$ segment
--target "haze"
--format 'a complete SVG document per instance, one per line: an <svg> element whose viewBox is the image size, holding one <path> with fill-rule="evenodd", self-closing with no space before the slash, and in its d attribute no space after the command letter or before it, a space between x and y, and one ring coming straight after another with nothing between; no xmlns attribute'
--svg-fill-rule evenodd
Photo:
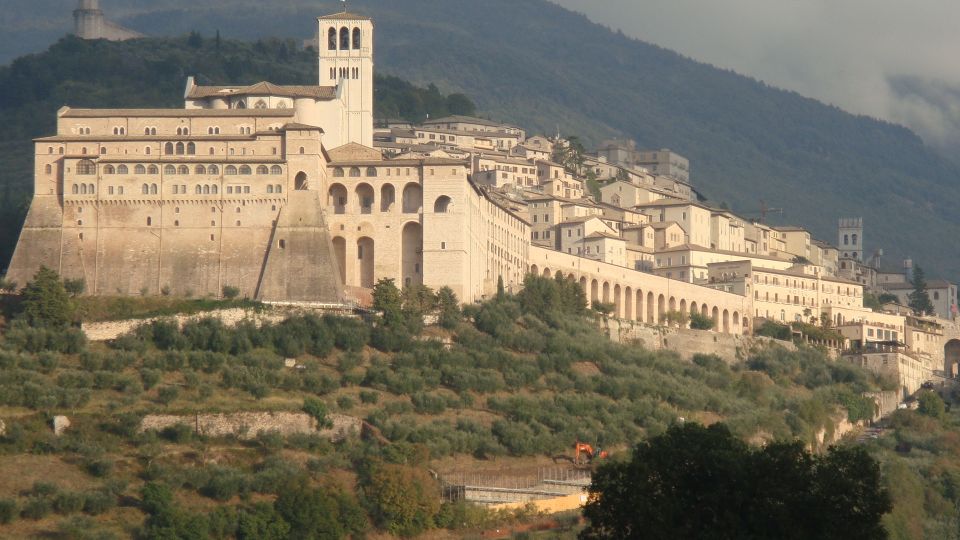
<svg viewBox="0 0 960 540"><path fill-rule="evenodd" d="M865 114L910 126L930 144L947 151L960 149L960 65L955 58L960 45L960 36L955 27L960 18L960 3L943 0L908 2L899 0L643 0L553 0L560 5L584 13L594 21L618 29L632 37L651 42L689 56L837 106L854 113Z"/></svg>

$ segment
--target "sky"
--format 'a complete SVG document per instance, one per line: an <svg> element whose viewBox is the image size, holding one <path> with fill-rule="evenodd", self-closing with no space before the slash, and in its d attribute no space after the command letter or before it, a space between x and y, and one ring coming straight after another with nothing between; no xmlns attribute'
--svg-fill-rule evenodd
<svg viewBox="0 0 960 540"><path fill-rule="evenodd" d="M622 31L627 35L671 49L691 58L735 71L851 111L910 126L930 144L949 152L960 151L960 36L960 0L552 0L565 7L585 14L594 21Z"/></svg>

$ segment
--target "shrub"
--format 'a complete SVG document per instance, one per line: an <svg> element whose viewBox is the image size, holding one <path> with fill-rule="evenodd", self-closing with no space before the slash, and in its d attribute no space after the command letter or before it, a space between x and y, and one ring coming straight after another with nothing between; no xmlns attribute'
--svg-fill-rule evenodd
<svg viewBox="0 0 960 540"><path fill-rule="evenodd" d="M360 401L365 404L374 404L378 403L380 396L378 392L372 391L361 391L359 394Z"/></svg>
<svg viewBox="0 0 960 540"><path fill-rule="evenodd" d="M16 517L17 506L15 501L10 499L0 500L0 524L8 524L13 521Z"/></svg>
<svg viewBox="0 0 960 540"><path fill-rule="evenodd" d="M63 492L54 497L52 505L54 510L60 514L66 514L75 513L81 511L85 503L85 498L83 494L74 492Z"/></svg>
<svg viewBox="0 0 960 540"><path fill-rule="evenodd" d="M373 516L379 526L394 534L402 536L414 536L434 527L434 519L440 508L440 501L436 495L437 487L426 471L400 465L380 464L373 467L364 482L364 490L373 508Z"/></svg>
<svg viewBox="0 0 960 540"><path fill-rule="evenodd" d="M24 506L21 512L21 516L28 519L39 520L49 515L52 510L52 504L50 499L45 497L31 497Z"/></svg>
<svg viewBox="0 0 960 540"><path fill-rule="evenodd" d="M65 327L72 322L75 308L57 273L42 265L35 275L33 281L27 284L22 293L23 300L21 306L23 318L33 327L47 327L60 328Z"/></svg>
<svg viewBox="0 0 960 540"><path fill-rule="evenodd" d="M248 483L244 474L234 469L217 467L211 470L209 479L206 483L200 490L201 494L219 501L226 501L248 490Z"/></svg>
<svg viewBox="0 0 960 540"><path fill-rule="evenodd" d="M163 386L158 389L158 395L157 399L161 404L167 405L174 401L179 395L179 388L172 386Z"/></svg>
<svg viewBox="0 0 960 540"><path fill-rule="evenodd" d="M690 329L707 330L713 329L715 325L715 321L710 317L698 312L692 312L690 315Z"/></svg>
<svg viewBox="0 0 960 540"><path fill-rule="evenodd" d="M333 427L327 416L328 414L326 404L320 400L315 398L306 398L304 402L302 410L308 414L316 420L319 428Z"/></svg>
<svg viewBox="0 0 960 540"><path fill-rule="evenodd" d="M233 286L225 285L222 290L223 298L230 300L234 299L238 297L240 293L240 288Z"/></svg>
<svg viewBox="0 0 960 540"><path fill-rule="evenodd" d="M942 419L945 414L945 406L944 402L937 393L930 390L923 390L917 394L918 406L918 413L938 419Z"/></svg>
<svg viewBox="0 0 960 540"><path fill-rule="evenodd" d="M337 398L337 405L340 410L347 411L353 408L355 404L354 400L349 396L341 396Z"/></svg>

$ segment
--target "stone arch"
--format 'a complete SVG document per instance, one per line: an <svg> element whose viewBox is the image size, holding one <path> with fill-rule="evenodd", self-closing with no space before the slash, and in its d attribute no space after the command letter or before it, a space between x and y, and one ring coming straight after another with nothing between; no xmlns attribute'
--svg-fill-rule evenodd
<svg viewBox="0 0 960 540"><path fill-rule="evenodd" d="M633 291L630 286L626 286L623 293L624 307L624 318L631 320L635 320L635 314L633 308Z"/></svg>
<svg viewBox="0 0 960 540"><path fill-rule="evenodd" d="M668 303L669 308L668 310L669 312L673 312L677 311L677 303L675 297L671 296Z"/></svg>
<svg viewBox="0 0 960 540"><path fill-rule="evenodd" d="M339 272L342 283L346 284L346 240L342 237L338 236L333 238L333 245L335 257L339 268Z"/></svg>
<svg viewBox="0 0 960 540"><path fill-rule="evenodd" d="M732 316L733 328L735 332L737 332L739 328L741 323L740 319L740 315L738 311L734 311Z"/></svg>
<svg viewBox="0 0 960 540"><path fill-rule="evenodd" d="M306 173L301 171L296 175L295 180L294 189L299 191L300 190L307 190L309 186L309 182Z"/></svg>
<svg viewBox="0 0 960 540"><path fill-rule="evenodd" d="M604 281L602 285L602 302L606 304L610 302L610 286L609 282Z"/></svg>
<svg viewBox="0 0 960 540"><path fill-rule="evenodd" d="M578 282L580 287L583 292L585 297L587 297L588 292L587 285L587 278L583 276L581 276ZM589 298L587 298L588 300L589 302Z"/></svg>
<svg viewBox="0 0 960 540"><path fill-rule="evenodd" d="M551 277L551 271L549 268L545 268L542 273L542 277L547 278Z"/></svg>
<svg viewBox="0 0 960 540"><path fill-rule="evenodd" d="M656 324L655 301L655 297L653 291L647 293L647 315L645 320L649 324Z"/></svg>
<svg viewBox="0 0 960 540"><path fill-rule="evenodd" d="M594 278L591 282L590 301L592 307L599 302L599 282Z"/></svg>
<svg viewBox="0 0 960 540"><path fill-rule="evenodd" d="M538 266L534 264L535 265L531 265L529 272L531 275L540 276Z"/></svg>
<svg viewBox="0 0 960 540"><path fill-rule="evenodd" d="M366 288L373 288L375 281L374 269L375 253L375 247L374 240L369 237L365 236L357 239L357 255L359 275L359 286Z"/></svg>
<svg viewBox="0 0 960 540"><path fill-rule="evenodd" d="M342 27L340 30L340 45L339 50L350 50L350 38L349 29L346 27Z"/></svg>
<svg viewBox="0 0 960 540"><path fill-rule="evenodd" d="M722 313L722 331L725 333L730 333L730 315L728 310L724 309Z"/></svg>
<svg viewBox="0 0 960 540"><path fill-rule="evenodd" d="M952 377L956 375L957 367L960 362L960 339L951 339L944 345L944 373L946 377Z"/></svg>
<svg viewBox="0 0 960 540"><path fill-rule="evenodd" d="M396 190L392 184L387 183L382 186L380 191L381 191L380 199L381 201L380 206L381 212L389 212L393 209L396 198Z"/></svg>
<svg viewBox="0 0 960 540"><path fill-rule="evenodd" d="M434 207L434 213L447 213L449 210L452 203L452 199L446 195L442 195L435 200Z"/></svg>
<svg viewBox="0 0 960 540"><path fill-rule="evenodd" d="M701 315L704 317L709 317L709 309L706 303L704 303L701 308Z"/></svg>
<svg viewBox="0 0 960 540"><path fill-rule="evenodd" d="M622 308L621 287L619 284L615 284L613 289L613 293L614 313L617 318L623 318Z"/></svg>
<svg viewBox="0 0 960 540"><path fill-rule="evenodd" d="M361 32L359 27L354 27L352 34L352 48L358 50L361 48Z"/></svg>
<svg viewBox="0 0 960 540"><path fill-rule="evenodd" d="M328 29L328 50L336 50L337 46L337 30L332 27Z"/></svg>
<svg viewBox="0 0 960 540"><path fill-rule="evenodd" d="M662 323L664 316L666 312L666 297L662 294L660 294L657 299L656 323Z"/></svg>
<svg viewBox="0 0 960 540"><path fill-rule="evenodd" d="M679 303L678 311L683 314L687 314L687 304L685 299L681 299Z"/></svg>
<svg viewBox="0 0 960 540"><path fill-rule="evenodd" d="M373 188L370 184L364 183L360 183L355 189L357 204L361 214L372 214L375 200L375 193Z"/></svg>
<svg viewBox="0 0 960 540"><path fill-rule="evenodd" d="M336 183L331 185L328 191L328 206L332 208L335 214L345 214L348 203L348 193L346 187L338 183Z"/></svg>
<svg viewBox="0 0 960 540"><path fill-rule="evenodd" d="M403 190L402 198L403 212L406 213L420 213L422 206L422 189L418 183L408 183Z"/></svg>
<svg viewBox="0 0 960 540"><path fill-rule="evenodd" d="M553 276L555 280L560 280L564 278L562 271L558 270L557 270Z"/></svg>
<svg viewBox="0 0 960 540"><path fill-rule="evenodd" d="M690 304L690 314L693 315L698 313L698 306L696 302L693 300Z"/></svg>
<svg viewBox="0 0 960 540"><path fill-rule="evenodd" d="M417 285L422 283L422 251L423 247L422 242L422 228L418 222L409 222L402 228L401 249L402 254L401 261L402 268L401 275L401 286Z"/></svg>
<svg viewBox="0 0 960 540"><path fill-rule="evenodd" d="M635 319L639 322L644 322L644 294L642 290L638 289L635 293L636 300L634 309L636 314Z"/></svg>
<svg viewBox="0 0 960 540"><path fill-rule="evenodd" d="M712 309L712 317L714 324L714 330L719 330L721 322L720 323L719 309L715 305Z"/></svg>

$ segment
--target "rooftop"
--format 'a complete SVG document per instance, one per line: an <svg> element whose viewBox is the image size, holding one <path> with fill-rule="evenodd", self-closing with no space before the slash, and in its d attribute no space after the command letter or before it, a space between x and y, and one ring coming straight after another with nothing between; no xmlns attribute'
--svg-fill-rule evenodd
<svg viewBox="0 0 960 540"><path fill-rule="evenodd" d="M336 97L336 87L330 86L288 85L278 85L265 81L251 85L247 86L192 86L185 97L189 99L200 99L214 97L238 96L247 95L261 96L306 97L320 99L332 99Z"/></svg>
<svg viewBox="0 0 960 540"><path fill-rule="evenodd" d="M227 117L245 117L284 118L293 117L296 112L292 109L77 109L67 107L58 116L62 118L80 118L141 117Z"/></svg>

